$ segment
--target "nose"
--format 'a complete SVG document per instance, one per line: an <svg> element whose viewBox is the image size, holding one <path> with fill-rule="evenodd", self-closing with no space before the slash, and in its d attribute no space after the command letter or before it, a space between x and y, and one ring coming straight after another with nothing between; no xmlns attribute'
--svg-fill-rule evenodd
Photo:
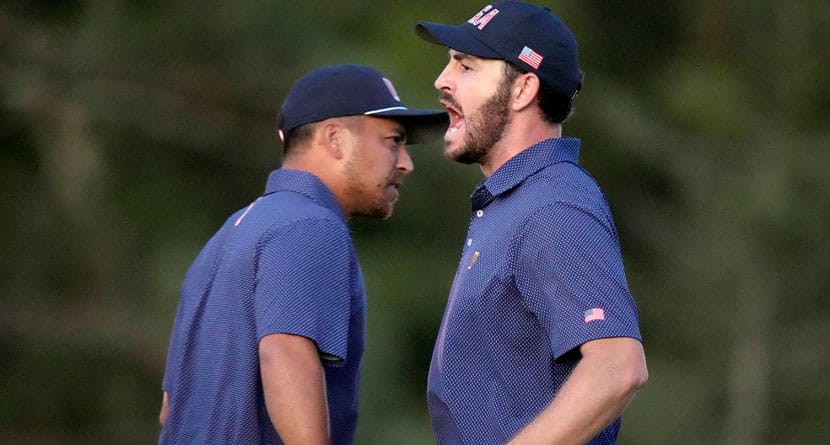
<svg viewBox="0 0 830 445"><path fill-rule="evenodd" d="M414 165L406 147L402 145L399 149L396 167L398 171L402 172L403 175L406 175L410 173L414 170Z"/></svg>
<svg viewBox="0 0 830 445"><path fill-rule="evenodd" d="M451 89L450 88L449 76L448 71L449 65L448 63L439 75L434 82L434 86L437 90L442 91Z"/></svg>

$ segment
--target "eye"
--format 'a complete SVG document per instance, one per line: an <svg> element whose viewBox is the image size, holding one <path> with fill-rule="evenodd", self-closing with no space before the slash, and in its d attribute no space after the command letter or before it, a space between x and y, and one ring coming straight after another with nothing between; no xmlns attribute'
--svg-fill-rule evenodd
<svg viewBox="0 0 830 445"><path fill-rule="evenodd" d="M463 72L468 72L474 70L473 66L469 63L473 60L468 56L464 54L458 53L451 53L450 58L452 62L457 68L459 70Z"/></svg>
<svg viewBox="0 0 830 445"><path fill-rule="evenodd" d="M396 135L394 136L390 136L386 138L391 149L396 149L401 146L404 145L406 140L404 136L400 135Z"/></svg>

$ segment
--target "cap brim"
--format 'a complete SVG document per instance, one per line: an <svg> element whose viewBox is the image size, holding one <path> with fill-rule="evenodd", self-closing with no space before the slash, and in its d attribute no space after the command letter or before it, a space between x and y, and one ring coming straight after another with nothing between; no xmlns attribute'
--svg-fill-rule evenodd
<svg viewBox="0 0 830 445"><path fill-rule="evenodd" d="M460 52L483 58L500 59L504 59L501 55L480 40L464 29L464 25L456 26L421 21L416 24L415 29L416 34L423 39L429 42L445 46Z"/></svg>
<svg viewBox="0 0 830 445"><path fill-rule="evenodd" d="M407 144L420 144L430 142L441 138L446 131L449 125L449 116L447 112L439 110L405 109L397 109L381 112L369 114L370 116L388 118L393 119L402 123L406 130L407 136Z"/></svg>

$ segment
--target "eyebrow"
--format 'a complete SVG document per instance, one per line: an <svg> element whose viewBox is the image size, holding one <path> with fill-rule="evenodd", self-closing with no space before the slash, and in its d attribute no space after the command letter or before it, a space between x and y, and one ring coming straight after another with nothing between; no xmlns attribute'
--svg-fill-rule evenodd
<svg viewBox="0 0 830 445"><path fill-rule="evenodd" d="M406 143L407 137L407 133L406 128L402 123L398 123L399 126L397 126L389 131L394 134L391 135L386 137L396 137L401 139L402 143Z"/></svg>
<svg viewBox="0 0 830 445"><path fill-rule="evenodd" d="M469 55L469 54L457 51L455 51L450 53L451 58L458 61L472 58L473 56Z"/></svg>

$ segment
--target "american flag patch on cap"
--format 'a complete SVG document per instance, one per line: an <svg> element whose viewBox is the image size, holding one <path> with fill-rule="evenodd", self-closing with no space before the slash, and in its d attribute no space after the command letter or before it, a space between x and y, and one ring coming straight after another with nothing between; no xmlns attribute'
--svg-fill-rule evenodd
<svg viewBox="0 0 830 445"><path fill-rule="evenodd" d="M523 61L534 68L534 69L538 69L543 60L543 56L526 46L522 50L518 56L518 59Z"/></svg>

